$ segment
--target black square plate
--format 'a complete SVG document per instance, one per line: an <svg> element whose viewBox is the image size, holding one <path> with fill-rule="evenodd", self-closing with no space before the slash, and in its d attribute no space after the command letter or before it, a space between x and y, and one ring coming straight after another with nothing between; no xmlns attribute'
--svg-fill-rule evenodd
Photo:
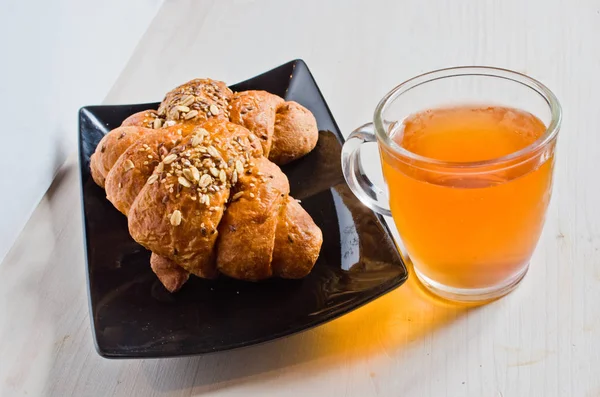
<svg viewBox="0 0 600 397"><path fill-rule="evenodd" d="M89 159L103 135L120 124L130 114L150 108L157 108L158 103L114 106L92 106L81 108L79 115L79 147L85 241L86 246L91 318L96 347L100 355L111 358L134 358L167 357L208 353L252 345L295 333L329 321L361 306L402 284L407 279L407 272L387 227L381 218L359 202L347 187L341 171L340 160L342 136L309 70L303 61L297 60L230 87L234 90L265 90L301 104L311 110L317 119L320 135L316 149L305 157L283 168L290 181L292 195L299 199L323 232L324 240L320 256L311 274L302 280L287 280L275 279L257 283L242 282L224 277L211 281L192 277L178 293L170 294L160 284L148 265L150 253L133 241L128 232L126 219L106 200L104 191L94 184L89 172Z"/></svg>

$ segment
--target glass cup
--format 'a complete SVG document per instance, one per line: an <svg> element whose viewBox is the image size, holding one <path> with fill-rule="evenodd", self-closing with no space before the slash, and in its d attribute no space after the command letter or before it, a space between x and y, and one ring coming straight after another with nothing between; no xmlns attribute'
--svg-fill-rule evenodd
<svg viewBox="0 0 600 397"><path fill-rule="evenodd" d="M551 194L555 145L561 122L561 107L555 95L541 83L520 73L491 67L457 67L427 73L411 79L394 88L380 101L375 110L373 123L364 124L350 134L342 149L342 169L349 187L364 204L380 214L392 217L418 278L432 292L447 299L466 302L479 302L501 297L516 287L528 270L529 262L540 235ZM397 138L404 130L407 117L431 109L447 109L465 105L494 109L516 109L537 117L541 133L532 143L509 154L477 161L444 161L411 152ZM372 183L363 169L360 156L361 145L368 142L377 142L381 159L384 179L388 188L386 192ZM486 129L477 132L477 139L486 145Z"/></svg>

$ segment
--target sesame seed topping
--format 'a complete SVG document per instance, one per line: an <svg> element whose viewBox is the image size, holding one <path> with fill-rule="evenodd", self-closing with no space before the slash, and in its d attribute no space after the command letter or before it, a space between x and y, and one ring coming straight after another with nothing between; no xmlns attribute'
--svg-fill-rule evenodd
<svg viewBox="0 0 600 397"><path fill-rule="evenodd" d="M199 137L201 136L195 135L192 138L191 143L192 147L196 147L202 143L202 138Z"/></svg>
<svg viewBox="0 0 600 397"><path fill-rule="evenodd" d="M232 196L232 201L234 201L238 199L243 196L244 192L240 191L236 193Z"/></svg>
<svg viewBox="0 0 600 397"><path fill-rule="evenodd" d="M184 106L188 106L192 104L194 102L195 98L193 95L187 95L183 97L182 98L181 105Z"/></svg>
<svg viewBox="0 0 600 397"><path fill-rule="evenodd" d="M177 226L181 224L182 219L182 215L180 211L179 210L175 210L172 214L170 218L170 222L173 226Z"/></svg>
<svg viewBox="0 0 600 397"><path fill-rule="evenodd" d="M210 185L213 181L212 177L209 175L205 174L200 178L199 182L199 186L204 187L206 187Z"/></svg>
<svg viewBox="0 0 600 397"><path fill-rule="evenodd" d="M211 156L216 157L220 157L220 153L213 147L215 146L210 145L209 147L208 145L207 151Z"/></svg>
<svg viewBox="0 0 600 397"><path fill-rule="evenodd" d="M194 180L192 173L192 171L188 168L187 168L182 171L184 177L188 180L193 182Z"/></svg>
<svg viewBox="0 0 600 397"><path fill-rule="evenodd" d="M185 187L191 187L191 185L187 179L182 176L181 175L178 179L179 184Z"/></svg>
<svg viewBox="0 0 600 397"><path fill-rule="evenodd" d="M177 154L173 153L171 153L163 159L163 161L165 164L169 164L173 162L173 161L177 159Z"/></svg>
<svg viewBox="0 0 600 397"><path fill-rule="evenodd" d="M238 159L235 163L235 168L238 174L242 174L244 169L243 163L239 160Z"/></svg>
<svg viewBox="0 0 600 397"><path fill-rule="evenodd" d="M188 120L193 118L194 117L195 117L200 113L196 110L192 110L185 114L184 119Z"/></svg>
<svg viewBox="0 0 600 397"><path fill-rule="evenodd" d="M198 169L194 166L191 166L190 168L192 175L193 180L198 181L199 181L200 177L200 173Z"/></svg>

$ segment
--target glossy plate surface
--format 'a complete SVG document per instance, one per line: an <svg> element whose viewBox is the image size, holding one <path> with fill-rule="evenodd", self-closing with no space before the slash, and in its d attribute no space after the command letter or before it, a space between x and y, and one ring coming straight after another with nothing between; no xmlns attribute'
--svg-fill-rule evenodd
<svg viewBox="0 0 600 397"><path fill-rule="evenodd" d="M120 124L130 114L150 108L157 108L158 103L114 106L92 106L81 108L79 116L81 181L91 316L96 348L102 356L113 358L140 358L191 355L220 351L256 344L298 332L326 322L357 308L402 284L408 275L389 232L382 219L361 204L346 185L341 172L340 159L342 136L311 74L303 61L296 60L231 87L235 91L254 89L265 90L300 103L312 111L317 119L320 135L316 149L305 157L283 168L290 181L292 196L297 198L323 231L324 241L320 256L311 274L302 280L287 280L275 279L257 283L242 282L222 277L214 282L192 277L178 293L170 294L160 284L149 267L150 252L141 247L129 236L126 219L106 200L104 191L94 184L89 172L89 159L103 135Z"/></svg>

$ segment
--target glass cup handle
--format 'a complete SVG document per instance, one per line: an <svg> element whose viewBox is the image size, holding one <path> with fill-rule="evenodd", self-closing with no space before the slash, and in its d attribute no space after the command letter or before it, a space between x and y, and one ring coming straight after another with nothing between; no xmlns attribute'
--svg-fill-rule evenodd
<svg viewBox="0 0 600 397"><path fill-rule="evenodd" d="M373 124L368 123L359 127L353 131L343 145L342 149L341 162L343 174L348 185L352 191L361 202L369 208L382 215L391 216L388 196L384 191L372 183L364 171L360 159L360 148L365 143L377 142Z"/></svg>

